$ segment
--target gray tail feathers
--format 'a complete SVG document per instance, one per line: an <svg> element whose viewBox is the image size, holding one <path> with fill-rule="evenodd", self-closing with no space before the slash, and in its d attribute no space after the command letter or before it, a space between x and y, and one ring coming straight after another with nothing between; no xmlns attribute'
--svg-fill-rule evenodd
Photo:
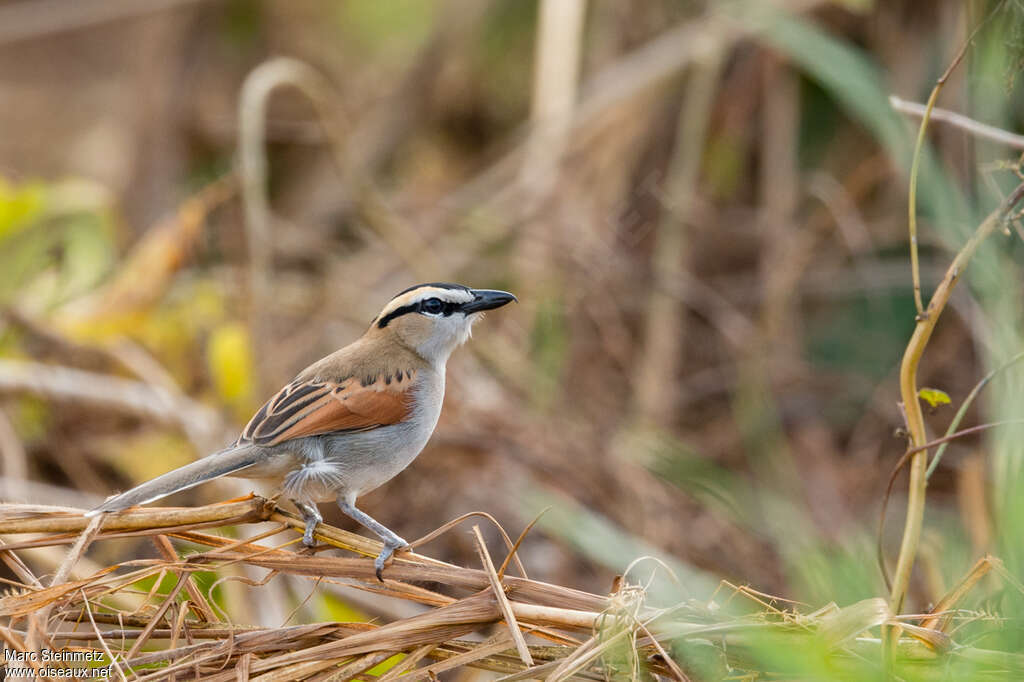
<svg viewBox="0 0 1024 682"><path fill-rule="evenodd" d="M98 507L86 513L86 517L101 513L117 511L155 501L177 492L189 489L204 482L218 478L249 467L258 461L258 450L251 447L225 449L162 475L127 491L111 497Z"/></svg>

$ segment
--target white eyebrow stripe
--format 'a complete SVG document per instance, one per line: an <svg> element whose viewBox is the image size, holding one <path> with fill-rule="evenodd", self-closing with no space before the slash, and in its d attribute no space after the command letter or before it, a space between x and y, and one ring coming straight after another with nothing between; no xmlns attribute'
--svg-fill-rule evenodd
<svg viewBox="0 0 1024 682"><path fill-rule="evenodd" d="M474 295L468 291L460 289L450 289L435 287L421 287L397 297L390 302L381 313L382 318L393 311L406 306L415 304L430 298L437 298L443 301L455 303L464 303L474 300Z"/></svg>
<svg viewBox="0 0 1024 682"><path fill-rule="evenodd" d="M468 291L460 289L446 289L431 287L424 287L409 293L415 295L412 301L417 302L436 297L444 301L455 303L464 303L474 300L474 295Z"/></svg>

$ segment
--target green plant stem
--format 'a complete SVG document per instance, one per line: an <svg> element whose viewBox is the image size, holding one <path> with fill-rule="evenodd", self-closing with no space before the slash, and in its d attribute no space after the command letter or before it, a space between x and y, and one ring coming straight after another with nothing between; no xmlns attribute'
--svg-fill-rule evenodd
<svg viewBox="0 0 1024 682"><path fill-rule="evenodd" d="M1000 226L1006 216L1024 195L1024 184L1020 184L996 211L992 212L979 226L974 234L957 254L931 299L925 313L920 316L903 358L900 371L900 390L906 416L911 448L921 447L928 442L917 392L917 372L921 358L937 322L961 276L980 244ZM890 594L889 605L893 613L899 613L902 609L921 535L927 482L927 448L913 455L910 465L910 477L907 513L901 546Z"/></svg>
<svg viewBox="0 0 1024 682"><path fill-rule="evenodd" d="M978 24L964 43L945 71L937 80L930 94L920 125L913 155L908 188L908 223L913 289L916 309L919 317L925 314L921 291L918 251L916 211L917 187L920 163L926 131L939 94L952 73L962 61L974 37L994 14L995 9L986 19Z"/></svg>
<svg viewBox="0 0 1024 682"><path fill-rule="evenodd" d="M924 313L920 277L917 234L916 210L917 194L917 185L920 162L926 131L933 109L945 79L941 79L936 84L931 93L920 125L915 145L910 172L908 195L908 223L913 290L916 309L919 317Z"/></svg>

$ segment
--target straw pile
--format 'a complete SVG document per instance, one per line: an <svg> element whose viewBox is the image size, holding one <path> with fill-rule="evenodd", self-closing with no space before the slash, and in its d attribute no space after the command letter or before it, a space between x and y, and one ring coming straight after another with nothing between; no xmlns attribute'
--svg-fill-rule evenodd
<svg viewBox="0 0 1024 682"><path fill-rule="evenodd" d="M732 589L730 598L740 594L760 605L756 612L740 616L709 601L656 608L645 602L645 591L619 579L611 595L599 595L528 579L514 555L517 544L509 541L504 561L496 562L488 551L478 526L473 526L482 568L457 567L413 552L400 553L385 571L385 583L376 581L371 557L379 551L379 543L329 526L319 528L317 549L294 550L303 521L263 498L251 497L198 508L146 508L90 519L75 510L0 504L0 530L6 539L0 555L16 578L0 601L1 635L6 645L9 667L62 670L87 657L114 679L163 680L175 679L258 680L433 679L444 671L468 667L495 672L500 679L601 679L652 676L681 680L706 678L708 666L723 673L740 671L754 649L775 637L821 645L834 654L838 670L868 658L881 661L879 640L864 636L869 629L896 622L879 598L841 609L830 607L808 615L776 609L774 600L749 590ZM257 592L280 575L302 576L315 585L332 582L423 605L421 613L384 623L324 622L270 628L230 622L212 595L217 583L202 590L193 574L212 570L223 576L240 565L262 569L265 577L247 588ZM109 539L151 536L162 558L119 562L78 580L68 578L87 549ZM952 644L940 629L904 625L899 650L903 663L940 669ZM23 549L70 544L66 558L52 579L44 581L18 556ZM251 539L237 540L209 532L211 528L264 524ZM1001 655L991 665L1024 672L1024 657ZM956 654L983 663L985 653L961 648ZM172 538L204 549L185 554L170 542ZM322 551L341 548L362 557L325 556ZM705 673L698 675L690 668L698 658ZM459 519L415 544L421 544L463 519ZM140 582L155 578L151 590L139 589ZM56 652L65 658L45 663Z"/></svg>

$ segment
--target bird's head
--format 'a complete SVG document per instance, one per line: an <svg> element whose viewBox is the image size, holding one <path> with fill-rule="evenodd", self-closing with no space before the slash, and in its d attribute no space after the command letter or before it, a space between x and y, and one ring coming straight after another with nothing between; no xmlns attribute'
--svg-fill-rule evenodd
<svg viewBox="0 0 1024 682"><path fill-rule="evenodd" d="M453 350L469 338L473 324L485 311L497 308L517 299L514 295L503 291L469 288L458 284L442 283L429 283L415 286L398 293L372 321L369 334L388 334L432 363L445 362Z"/></svg>

